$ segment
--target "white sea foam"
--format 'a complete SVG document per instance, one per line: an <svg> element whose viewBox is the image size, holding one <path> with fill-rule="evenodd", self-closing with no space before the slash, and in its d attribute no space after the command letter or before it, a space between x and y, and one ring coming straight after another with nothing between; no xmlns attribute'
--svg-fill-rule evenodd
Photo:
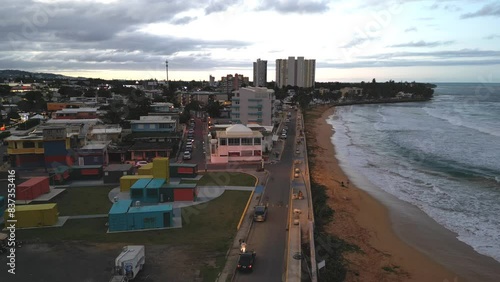
<svg viewBox="0 0 500 282"><path fill-rule="evenodd" d="M476 165L477 160L470 160L471 156L462 150L455 148L444 140L440 143L436 141L435 147L419 146L419 138L402 131L408 124L396 124L403 119L397 117L398 113L389 112L396 109L390 107L388 111L373 108L373 114L365 107L362 113L355 111L345 112L337 108L337 115L335 119L328 119L328 123L336 128L332 141L336 147L337 158L351 169L362 175L377 187L397 197L418 207L440 224L458 234L458 239L473 247L477 251L500 261L500 204L497 200L500 196L500 189L493 188L471 178L464 181L451 175L446 171L433 171L425 166L426 162L433 161L433 157L455 160L455 167L449 166L450 171L460 170L462 161L466 166L468 158L471 165ZM387 142L396 142L402 149L413 150L428 150L423 160L409 157L412 153L393 153L395 145ZM482 165L494 168L498 167L499 159L490 160L477 158L483 161ZM468 173L482 172L479 167L475 169L467 168ZM485 144L472 143L475 147L480 145L479 150L487 148ZM436 127L447 127L442 124L432 124ZM500 183L500 177L496 176L496 183ZM377 124L376 128L368 125ZM363 119L363 114L369 118Z"/></svg>

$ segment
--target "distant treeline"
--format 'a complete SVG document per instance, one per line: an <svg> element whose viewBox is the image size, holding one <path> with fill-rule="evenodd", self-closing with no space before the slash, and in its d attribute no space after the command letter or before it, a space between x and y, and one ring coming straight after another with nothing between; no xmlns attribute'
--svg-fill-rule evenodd
<svg viewBox="0 0 500 282"><path fill-rule="evenodd" d="M375 99L394 98L399 92L410 93L425 99L431 99L434 93L435 84L428 83L406 82L396 82L392 80L385 82L376 82L374 78L371 82L367 83L363 81L359 83L324 82L316 82L316 88L326 88L331 91L335 91L347 87L354 87L364 89L362 91L364 98Z"/></svg>

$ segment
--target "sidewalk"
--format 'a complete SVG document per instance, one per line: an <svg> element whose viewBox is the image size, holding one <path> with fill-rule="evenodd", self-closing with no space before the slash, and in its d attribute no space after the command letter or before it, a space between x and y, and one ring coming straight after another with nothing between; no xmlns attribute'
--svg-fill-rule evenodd
<svg viewBox="0 0 500 282"><path fill-rule="evenodd" d="M242 222L238 231L233 241L232 247L228 251L226 257L226 262L224 268L216 281L219 282L223 282L232 281L235 275L237 263L239 258L240 250L240 240L244 240L247 241L248 236L253 224L252 209L247 209ZM257 178L256 185L265 185L267 182L269 174L267 171L259 172L239 171L254 175ZM260 201L263 190L254 190L252 197L248 205L250 207L258 205Z"/></svg>
<svg viewBox="0 0 500 282"><path fill-rule="evenodd" d="M291 184L292 191L290 208L289 235L288 241L286 279L287 282L300 282L302 273L302 258L306 255L311 255L311 261L313 265L312 272L315 272L315 255L314 244L310 239L314 219L310 187L310 183L306 144L305 140L305 136L298 134L303 131L303 122L301 112L297 111L297 134L295 142L295 150L296 148L293 170L297 168L300 170L299 177L294 177ZM310 243L311 249L311 254L302 254L302 243ZM299 190L302 194L302 199L298 198ZM311 274L314 282L316 280L315 274Z"/></svg>

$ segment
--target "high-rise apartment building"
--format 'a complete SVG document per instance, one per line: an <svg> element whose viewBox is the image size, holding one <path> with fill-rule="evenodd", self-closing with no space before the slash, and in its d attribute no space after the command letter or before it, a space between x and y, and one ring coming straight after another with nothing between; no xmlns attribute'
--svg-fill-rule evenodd
<svg viewBox="0 0 500 282"><path fill-rule="evenodd" d="M315 59L307 60L302 57L297 57L297 59L294 57L288 57L288 59L276 59L276 85L279 87L285 87L289 85L293 86L304 87L314 87L315 79Z"/></svg>
<svg viewBox="0 0 500 282"><path fill-rule="evenodd" d="M266 87L267 85L267 61L265 60L261 60L260 58L255 62L253 64L253 86L256 87Z"/></svg>
<svg viewBox="0 0 500 282"><path fill-rule="evenodd" d="M263 87L244 87L234 92L234 96L232 97L231 116L231 121L234 123L240 123L245 125L250 124L257 124L265 126L269 126L273 125L273 116L276 110L274 106L275 98L274 90Z"/></svg>

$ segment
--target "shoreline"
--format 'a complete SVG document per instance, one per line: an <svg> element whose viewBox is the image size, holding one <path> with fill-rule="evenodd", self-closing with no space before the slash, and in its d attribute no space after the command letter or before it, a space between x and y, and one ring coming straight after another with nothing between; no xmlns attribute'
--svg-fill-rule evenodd
<svg viewBox="0 0 500 282"><path fill-rule="evenodd" d="M466 281L462 277L420 252L401 239L393 228L391 212L386 206L364 190L357 188L353 182L348 179L335 155L335 148L331 141L334 132L331 126L325 120L334 113L334 107L325 105L316 107L311 112L314 117L307 121L307 144L312 147L316 154L308 158L315 167L311 171L311 176L316 183L324 185L329 188L326 192L329 197L327 202L334 210L334 220L324 227L327 232L356 245L364 252L361 253L346 253L345 256L349 263L346 281ZM342 187L341 182L344 182L347 187Z"/></svg>

